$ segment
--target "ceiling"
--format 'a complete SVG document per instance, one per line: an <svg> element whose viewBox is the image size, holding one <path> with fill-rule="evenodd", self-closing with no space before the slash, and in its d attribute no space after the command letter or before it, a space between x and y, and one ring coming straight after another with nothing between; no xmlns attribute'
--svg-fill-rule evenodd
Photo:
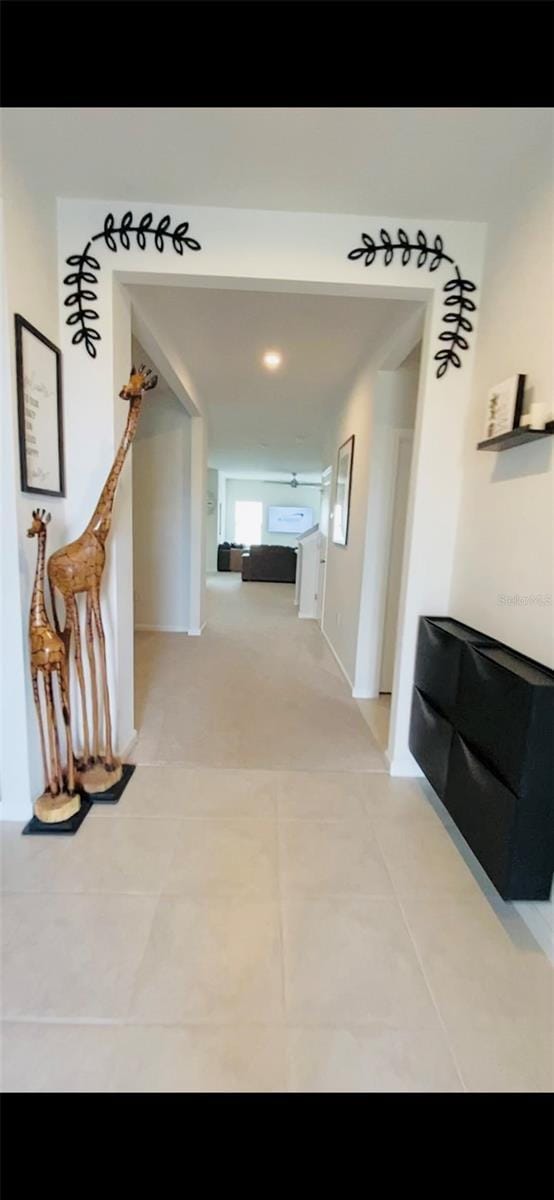
<svg viewBox="0 0 554 1200"><path fill-rule="evenodd" d="M552 109L545 108L39 108L7 108L2 113L4 145L23 170L39 178L45 193L65 196L255 208L472 220L491 220L508 186L524 174L526 155L552 139Z"/></svg>
<svg viewBox="0 0 554 1200"><path fill-rule="evenodd" d="M209 465L233 474L290 478L291 471L297 471L302 479L317 478L323 466L324 445L332 415L374 349L418 307L412 302L264 292L132 285L128 289L144 321L164 330L164 338L187 366L194 388L207 415L209 430ZM273 373L260 363L264 351L277 348L283 356L282 366Z"/></svg>

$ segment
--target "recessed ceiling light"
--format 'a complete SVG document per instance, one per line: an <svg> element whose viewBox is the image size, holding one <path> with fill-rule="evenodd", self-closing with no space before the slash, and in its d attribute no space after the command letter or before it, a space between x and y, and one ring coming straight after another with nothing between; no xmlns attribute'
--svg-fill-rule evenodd
<svg viewBox="0 0 554 1200"><path fill-rule="evenodd" d="M281 365L282 359L282 354L278 351L266 351L263 356L263 364L270 370L275 370Z"/></svg>

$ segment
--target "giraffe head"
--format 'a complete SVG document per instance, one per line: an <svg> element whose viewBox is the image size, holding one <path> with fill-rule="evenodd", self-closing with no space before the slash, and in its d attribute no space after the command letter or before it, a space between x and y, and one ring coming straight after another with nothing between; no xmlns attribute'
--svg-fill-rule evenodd
<svg viewBox="0 0 554 1200"><path fill-rule="evenodd" d="M119 394L121 398L129 400L138 399L144 391L152 389L157 385L158 377L152 374L151 370L143 365L139 367L138 372L133 364L129 381L122 389Z"/></svg>
<svg viewBox="0 0 554 1200"><path fill-rule="evenodd" d="M45 509L34 509L32 515L32 523L30 527L27 531L27 537L33 537L47 531L46 528L51 519L51 514L47 513Z"/></svg>

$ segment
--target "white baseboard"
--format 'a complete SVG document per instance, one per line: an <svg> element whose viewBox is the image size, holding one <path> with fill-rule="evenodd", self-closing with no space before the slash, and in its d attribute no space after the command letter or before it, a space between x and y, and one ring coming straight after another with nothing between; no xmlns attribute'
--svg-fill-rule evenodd
<svg viewBox="0 0 554 1200"><path fill-rule="evenodd" d="M298 618L300 619L304 619L317 620L317 614L312 614L300 612L298 614Z"/></svg>
<svg viewBox="0 0 554 1200"><path fill-rule="evenodd" d="M352 691L353 688L353 684L341 660L327 634L322 625L320 626L321 632L333 655Z"/></svg>
<svg viewBox="0 0 554 1200"><path fill-rule="evenodd" d="M120 756L122 761L125 762L136 744L138 740L138 734L136 730L134 730L130 740Z"/></svg>
<svg viewBox="0 0 554 1200"><path fill-rule="evenodd" d="M352 694L353 698L361 700L364 699L378 699L379 693L372 692L366 688L361 688L353 687Z"/></svg>
<svg viewBox="0 0 554 1200"><path fill-rule="evenodd" d="M207 622L205 620L200 627L192 627L187 630L189 636L200 636L206 627Z"/></svg>
<svg viewBox="0 0 554 1200"><path fill-rule="evenodd" d="M407 755L403 757L391 758L386 750L385 757L389 767L389 772L391 776L401 777L422 778L424 777L423 773L411 755Z"/></svg>
<svg viewBox="0 0 554 1200"><path fill-rule="evenodd" d="M550 960L554 962L554 934L552 925L547 914L547 910L552 910L553 900L544 902L516 902L514 906L518 913Z"/></svg>
<svg viewBox="0 0 554 1200"><path fill-rule="evenodd" d="M159 625L138 623L134 626L136 631L151 631L160 632L181 633L185 634L189 632L187 628L183 626L163 625Z"/></svg>

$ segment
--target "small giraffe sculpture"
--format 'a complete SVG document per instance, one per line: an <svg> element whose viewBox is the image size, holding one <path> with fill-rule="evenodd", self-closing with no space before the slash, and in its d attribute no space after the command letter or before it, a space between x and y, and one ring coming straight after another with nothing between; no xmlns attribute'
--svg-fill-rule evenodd
<svg viewBox="0 0 554 1200"><path fill-rule="evenodd" d="M38 537L37 563L29 617L29 639L32 685L39 726L42 756L46 783L45 791L34 804L35 815L44 822L53 823L66 820L80 810L81 803L79 795L75 790L75 773L70 721L67 660L65 643L61 635L52 628L45 606L44 590L45 548L50 514L36 508L27 537ZM52 681L54 674L58 678L66 736L67 764L67 792L65 787L61 764L58 732L54 704ZM39 675L42 675L46 707L49 753L47 753L39 689Z"/></svg>
<svg viewBox="0 0 554 1200"><path fill-rule="evenodd" d="M48 572L57 631L59 626L55 600L55 588L61 593L65 606L65 625L63 633L68 655L73 637L76 669L81 699L83 738L83 754L78 766L79 783L87 793L106 791L120 779L122 774L121 762L114 756L104 630L100 602L100 588L105 562L105 544L110 531L115 493L127 453L136 433L144 392L157 386L157 377L142 365L137 372L133 365L129 381L118 395L129 402L127 422L113 463L94 512L83 533L78 539L55 552L48 561ZM86 690L83 668L79 616L76 597L80 593L86 594L86 638L92 701L92 753L90 743ZM98 639L103 700L104 730L104 747L101 753L94 627Z"/></svg>

